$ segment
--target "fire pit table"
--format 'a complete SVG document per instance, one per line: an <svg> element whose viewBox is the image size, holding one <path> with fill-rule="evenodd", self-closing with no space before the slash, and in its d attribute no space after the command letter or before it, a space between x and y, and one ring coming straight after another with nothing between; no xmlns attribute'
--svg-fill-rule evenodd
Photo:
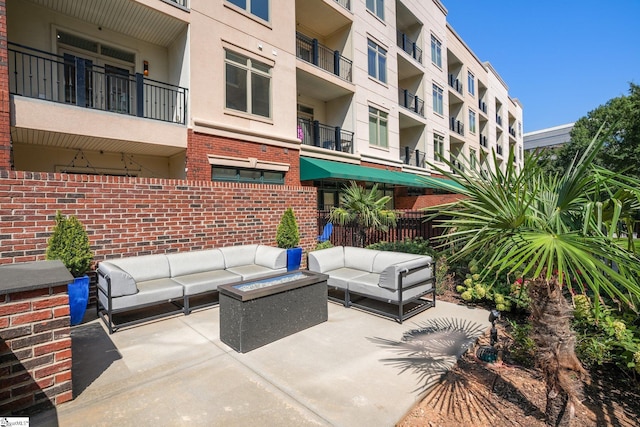
<svg viewBox="0 0 640 427"><path fill-rule="evenodd" d="M220 340L240 353L244 353L318 324L327 321L327 275L302 270L273 275L264 278L219 286L220 328Z"/></svg>

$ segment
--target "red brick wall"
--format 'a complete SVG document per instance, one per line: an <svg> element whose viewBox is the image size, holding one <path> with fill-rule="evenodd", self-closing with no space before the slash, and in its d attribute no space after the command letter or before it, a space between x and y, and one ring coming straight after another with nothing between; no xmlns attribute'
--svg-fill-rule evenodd
<svg viewBox="0 0 640 427"><path fill-rule="evenodd" d="M254 158L262 160L289 164L290 168L285 177L285 185L300 186L299 151L270 145L208 135L195 132L190 129L188 134L187 163L187 178L191 180L202 180L209 181L211 177L211 168L207 155L216 155L232 157L243 159Z"/></svg>
<svg viewBox="0 0 640 427"><path fill-rule="evenodd" d="M0 264L44 259L48 238L52 229L56 210L75 215L83 223L89 234L96 261L111 257L193 250L251 243L260 243L275 246L276 228L286 207L293 207L300 230L301 245L306 251L314 246L317 236L316 209L316 189L312 187L223 183L146 178L133 178L39 173L15 171L0 171L0 242Z"/></svg>
<svg viewBox="0 0 640 427"><path fill-rule="evenodd" d="M0 0L0 170L9 170L11 167L11 152L10 129L10 106L9 85L7 40L6 17L6 1Z"/></svg>
<svg viewBox="0 0 640 427"><path fill-rule="evenodd" d="M16 414L33 412L43 408L63 403L72 399L72 357L68 298L66 286L55 287L0 295L0 415Z"/></svg>
<svg viewBox="0 0 640 427"><path fill-rule="evenodd" d="M427 195L415 196L395 196L395 208L405 210L419 210L425 208L453 202L461 199L463 196L459 194L425 194Z"/></svg>

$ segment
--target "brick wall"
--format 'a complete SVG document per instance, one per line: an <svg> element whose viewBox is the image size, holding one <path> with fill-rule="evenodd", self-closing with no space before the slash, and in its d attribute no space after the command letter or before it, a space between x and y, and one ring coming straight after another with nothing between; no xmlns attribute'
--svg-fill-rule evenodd
<svg viewBox="0 0 640 427"><path fill-rule="evenodd" d="M8 65L7 36L6 21L6 1L0 0L0 169L11 169L11 152L10 129L10 102L8 76L9 78Z"/></svg>
<svg viewBox="0 0 640 427"><path fill-rule="evenodd" d="M301 245L306 251L314 246L317 236L316 209L316 188L308 187L171 180L166 179L113 177L10 171L0 171L0 223L0 264L31 261L44 259L48 238L53 228L55 211L76 215L88 231L96 261L112 257L194 250L233 245L256 243L275 245L276 228L286 207L293 207L300 230Z"/></svg>
<svg viewBox="0 0 640 427"><path fill-rule="evenodd" d="M0 415L30 413L72 400L72 357L67 286L52 287L0 295Z"/></svg>

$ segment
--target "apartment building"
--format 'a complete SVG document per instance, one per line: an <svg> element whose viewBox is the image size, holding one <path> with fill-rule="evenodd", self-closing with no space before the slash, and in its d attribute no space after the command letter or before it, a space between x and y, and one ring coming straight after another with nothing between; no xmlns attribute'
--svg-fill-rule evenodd
<svg viewBox="0 0 640 427"><path fill-rule="evenodd" d="M340 188L349 180L378 185L394 199L394 207L413 209L436 204L450 196L433 189L433 179L441 179L432 164L445 168L444 158L461 167L504 168L507 161L522 163L522 105L508 95L508 87L489 62L482 62L446 21L446 7L438 0L296 0L285 5L268 0L6 0L6 18L10 135L3 143L3 169L39 172L52 172L253 183L269 185L313 186L318 189L318 209L337 205Z"/></svg>

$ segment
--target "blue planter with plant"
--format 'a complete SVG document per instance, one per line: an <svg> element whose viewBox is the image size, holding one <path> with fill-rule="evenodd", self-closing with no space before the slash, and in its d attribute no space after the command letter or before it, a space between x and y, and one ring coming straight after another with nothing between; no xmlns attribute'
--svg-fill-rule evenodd
<svg viewBox="0 0 640 427"><path fill-rule="evenodd" d="M90 247L88 235L84 227L75 216L66 217L58 211L55 218L55 224L52 235L49 239L46 254L48 260L60 259L75 278L73 283L68 284L68 290L70 309L70 322L72 326L79 324L82 320L87 307L89 291L89 278L86 274L91 264L93 257Z"/></svg>
<svg viewBox="0 0 640 427"><path fill-rule="evenodd" d="M292 208L288 208L282 215L280 223L277 228L276 237L277 247L287 249L287 271L299 270L302 258L302 248L298 247L299 241L299 232L297 222Z"/></svg>

